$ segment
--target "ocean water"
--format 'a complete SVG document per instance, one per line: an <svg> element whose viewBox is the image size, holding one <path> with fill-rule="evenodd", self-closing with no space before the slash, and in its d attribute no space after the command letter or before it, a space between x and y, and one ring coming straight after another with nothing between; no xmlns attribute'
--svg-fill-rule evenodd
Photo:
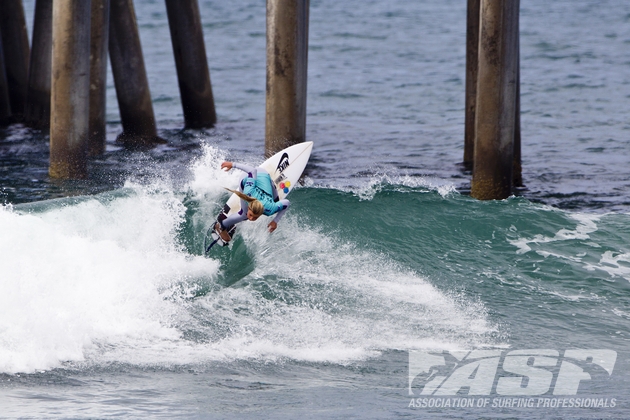
<svg viewBox="0 0 630 420"><path fill-rule="evenodd" d="M91 160L89 180L62 182L47 179L47 136L17 124L0 131L0 398L0 418L464 418L630 418L629 342L630 304L630 151L627 109L630 102L630 5L615 1L521 1L523 179L527 187L508 200L481 202L467 196L471 175L462 170L466 1L311 1L307 119L307 138L316 142L303 184L290 195L292 206L273 234L266 233L264 221L242 224L232 245L203 256L204 234L228 196L223 187L236 187L240 174L218 170L225 158L255 164L262 160L264 135L265 2L200 2L219 124L212 130L182 131L183 120L163 1L136 0L135 4L159 133L170 142L149 152L127 152L114 143L121 130L112 80L108 84L108 142L106 155ZM31 27L34 1L23 1Z"/></svg>

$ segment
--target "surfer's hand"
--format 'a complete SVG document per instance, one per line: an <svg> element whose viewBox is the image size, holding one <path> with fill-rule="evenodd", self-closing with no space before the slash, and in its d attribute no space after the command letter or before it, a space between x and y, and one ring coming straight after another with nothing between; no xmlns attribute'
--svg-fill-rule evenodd
<svg viewBox="0 0 630 420"><path fill-rule="evenodd" d="M271 221L268 226L268 229L270 233L277 229L277 223L275 221Z"/></svg>
<svg viewBox="0 0 630 420"><path fill-rule="evenodd" d="M229 170L232 169L233 165L232 162L231 162L226 161L221 164L221 169Z"/></svg>

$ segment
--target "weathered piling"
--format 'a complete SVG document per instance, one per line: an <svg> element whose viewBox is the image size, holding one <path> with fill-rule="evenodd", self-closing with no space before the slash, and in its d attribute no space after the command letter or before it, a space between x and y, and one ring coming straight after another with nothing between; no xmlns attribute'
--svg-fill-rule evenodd
<svg viewBox="0 0 630 420"><path fill-rule="evenodd" d="M305 141L306 116L307 66L309 7L309 0L267 0L267 48L266 115L265 152L268 156L290 145Z"/></svg>
<svg viewBox="0 0 630 420"><path fill-rule="evenodd" d="M516 101L515 106L514 141L513 164L513 187L523 187L522 169L521 140L521 127L520 80L520 36L517 35L516 43L517 64L516 65ZM520 32L520 26L517 19L517 34Z"/></svg>
<svg viewBox="0 0 630 420"><path fill-rule="evenodd" d="M27 29L23 5L21 0L2 0L0 3L0 29L1 29L7 81L8 81L10 102L13 116L18 119L22 118L25 110L30 50Z"/></svg>
<svg viewBox="0 0 630 420"><path fill-rule="evenodd" d="M480 0L468 0L467 7L466 53L465 118L465 139L463 165L468 169L472 169L474 154L475 118L477 84L479 39L479 26Z"/></svg>
<svg viewBox="0 0 630 420"><path fill-rule="evenodd" d="M106 85L108 57L109 29L109 20L110 0L92 0L91 35L90 77L89 133L88 150L90 156L100 155L105 152L106 136Z"/></svg>
<svg viewBox="0 0 630 420"><path fill-rule="evenodd" d="M515 107L516 111L515 120L514 145L513 160L513 187L524 187L522 172L521 136L521 129L520 106L520 77L517 75L517 94Z"/></svg>
<svg viewBox="0 0 630 420"><path fill-rule="evenodd" d="M135 11L131 0L110 0L110 18L109 51L112 71L117 97L123 131L118 137L117 141L130 148L146 148L164 142L157 135L156 124L137 25Z"/></svg>
<svg viewBox="0 0 630 420"><path fill-rule="evenodd" d="M216 122L216 114L211 85L199 8L197 0L166 0L166 6L178 78L185 124L186 128L200 128L213 127Z"/></svg>
<svg viewBox="0 0 630 420"><path fill-rule="evenodd" d="M33 37L30 61L25 114L25 121L29 126L42 129L50 128L50 120L52 43L53 0L36 0L33 28Z"/></svg>
<svg viewBox="0 0 630 420"><path fill-rule="evenodd" d="M8 90L8 84L5 69L4 56L2 48L1 35L0 33L0 126L5 126L10 122L11 112L10 102Z"/></svg>
<svg viewBox="0 0 630 420"><path fill-rule="evenodd" d="M519 0L506 1L500 0L482 0L480 12L479 64L478 75L475 126L474 166L471 187L471 196L480 199L503 199L511 196L513 180L513 163L516 103L518 19L519 15Z"/></svg>
<svg viewBox="0 0 630 420"><path fill-rule="evenodd" d="M74 179L85 178L87 174L89 88L90 22L91 4L90 0L66 0L53 2L52 71L51 98L50 149L50 162L49 173L52 178Z"/></svg>

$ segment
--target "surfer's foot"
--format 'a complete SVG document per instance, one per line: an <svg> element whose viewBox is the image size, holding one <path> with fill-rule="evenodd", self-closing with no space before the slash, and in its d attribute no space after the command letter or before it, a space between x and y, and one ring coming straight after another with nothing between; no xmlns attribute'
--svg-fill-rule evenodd
<svg viewBox="0 0 630 420"><path fill-rule="evenodd" d="M217 222L215 225L214 229L219 235L224 242L228 242L232 239L231 238L227 230L222 229L220 223Z"/></svg>

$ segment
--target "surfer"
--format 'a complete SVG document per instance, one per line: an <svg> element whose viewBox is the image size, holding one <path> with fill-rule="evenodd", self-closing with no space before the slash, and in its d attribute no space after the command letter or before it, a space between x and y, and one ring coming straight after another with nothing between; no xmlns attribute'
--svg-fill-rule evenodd
<svg viewBox="0 0 630 420"><path fill-rule="evenodd" d="M266 170L260 167L255 168L244 164L225 161L221 164L221 168L228 171L234 168L242 170L245 174L240 182L238 191L228 189L239 197L241 201L241 207L240 211L224 219L219 218L214 228L225 242L232 240L229 232L235 224L239 223L246 220L255 221L263 214L269 216L276 214L275 218L268 224L268 229L271 233L277 228L277 224L284 214L290 205L289 200L285 199L280 200L274 183L273 183L269 174Z"/></svg>

